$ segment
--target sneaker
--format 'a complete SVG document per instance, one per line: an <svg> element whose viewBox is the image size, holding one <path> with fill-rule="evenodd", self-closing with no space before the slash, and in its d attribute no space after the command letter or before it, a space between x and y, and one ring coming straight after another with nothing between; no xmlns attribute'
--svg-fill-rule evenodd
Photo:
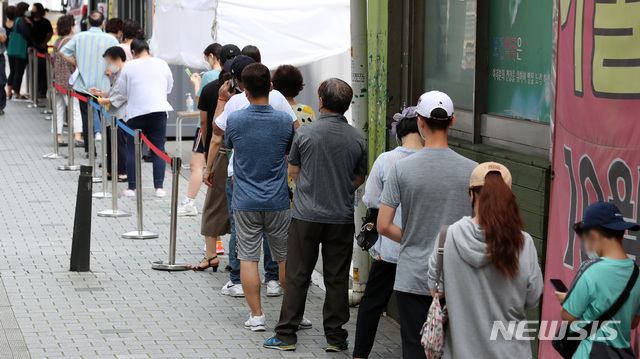
<svg viewBox="0 0 640 359"><path fill-rule="evenodd" d="M230 281L224 286L223 286L221 290L221 294L233 297L244 297L244 292L242 288L241 284L234 284L234 283Z"/></svg>
<svg viewBox="0 0 640 359"><path fill-rule="evenodd" d="M225 252L222 243L222 241L217 241L216 246L216 254L219 255L223 255Z"/></svg>
<svg viewBox="0 0 640 359"><path fill-rule="evenodd" d="M102 140L102 136L100 132L96 132L95 135L95 142L101 142Z"/></svg>
<svg viewBox="0 0 640 359"><path fill-rule="evenodd" d="M295 344L288 344L281 341L274 335L263 342L263 347L271 349L274 349L282 351L293 351L297 348Z"/></svg>
<svg viewBox="0 0 640 359"><path fill-rule="evenodd" d="M123 196L128 197L134 197L136 195L134 190L128 189L127 189L123 191Z"/></svg>
<svg viewBox="0 0 640 359"><path fill-rule="evenodd" d="M328 343L326 348L325 349L326 352L337 352L344 351L348 350L348 341L346 341L340 344L330 344Z"/></svg>
<svg viewBox="0 0 640 359"><path fill-rule="evenodd" d="M157 197L164 197L168 194L167 193L164 189L160 188L156 188L155 195Z"/></svg>
<svg viewBox="0 0 640 359"><path fill-rule="evenodd" d="M313 326L311 321L305 317L303 315L303 318L299 325L298 329L300 330L311 329L312 327Z"/></svg>
<svg viewBox="0 0 640 359"><path fill-rule="evenodd" d="M195 200L187 198L178 206L177 211L177 216L196 216L198 215L198 211L195 204Z"/></svg>
<svg viewBox="0 0 640 359"><path fill-rule="evenodd" d="M249 315L249 319L244 323L245 329L248 329L254 332L265 331L266 329L266 319L264 313L260 316L254 316L250 314Z"/></svg>
<svg viewBox="0 0 640 359"><path fill-rule="evenodd" d="M279 281L273 280L271 280L267 282L267 290L266 295L269 297L275 297L280 296L284 293L282 293L282 288L278 282Z"/></svg>

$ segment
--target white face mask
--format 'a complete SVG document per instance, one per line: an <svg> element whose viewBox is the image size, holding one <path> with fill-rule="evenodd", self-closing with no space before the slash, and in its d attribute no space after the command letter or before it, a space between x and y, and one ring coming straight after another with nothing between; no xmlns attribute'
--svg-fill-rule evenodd
<svg viewBox="0 0 640 359"><path fill-rule="evenodd" d="M118 66L114 64L111 64L107 65L107 70L108 70L113 74L117 74L120 70L119 66Z"/></svg>
<svg viewBox="0 0 640 359"><path fill-rule="evenodd" d="M204 60L205 64L205 68L207 71L211 71L212 69L212 67L209 61L207 60L209 59L206 59Z"/></svg>

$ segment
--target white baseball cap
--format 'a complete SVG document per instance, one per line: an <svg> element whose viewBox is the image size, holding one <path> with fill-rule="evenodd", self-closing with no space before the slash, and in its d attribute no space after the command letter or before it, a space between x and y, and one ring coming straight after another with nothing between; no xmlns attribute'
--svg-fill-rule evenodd
<svg viewBox="0 0 640 359"><path fill-rule="evenodd" d="M422 94L418 101L417 110L418 114L423 117L428 118L432 118L432 111L439 108L444 110L447 114L447 118L433 118L436 119L443 120L447 120L454 115L454 106L452 101L450 97L445 93L438 91L432 91Z"/></svg>

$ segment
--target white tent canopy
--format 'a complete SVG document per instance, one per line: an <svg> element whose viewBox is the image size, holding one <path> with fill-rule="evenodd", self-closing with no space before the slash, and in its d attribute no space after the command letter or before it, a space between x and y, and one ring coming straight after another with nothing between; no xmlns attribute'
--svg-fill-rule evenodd
<svg viewBox="0 0 640 359"><path fill-rule="evenodd" d="M172 64L198 68L204 67L203 50L214 41L223 44L233 43L241 48L249 44L257 46L261 50L262 62L270 68L274 68L281 64L289 64L300 66L343 53L350 48L350 29L349 0L213 0L155 0L155 7L153 33L151 40L151 50L154 56L161 58Z"/></svg>

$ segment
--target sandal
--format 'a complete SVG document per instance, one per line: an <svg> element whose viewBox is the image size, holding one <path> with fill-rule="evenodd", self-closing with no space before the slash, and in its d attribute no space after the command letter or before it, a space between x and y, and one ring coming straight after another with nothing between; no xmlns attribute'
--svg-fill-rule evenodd
<svg viewBox="0 0 640 359"><path fill-rule="evenodd" d="M67 147L68 145L69 144L63 141L62 142L58 142L58 146L61 147Z"/></svg>
<svg viewBox="0 0 640 359"><path fill-rule="evenodd" d="M195 271L203 271L209 268L212 268L213 272L217 272L217 270L219 266L219 264L215 266L211 264L212 261L218 258L217 255L211 258L203 258L203 260L196 266L191 266L191 269ZM205 267L201 267L202 262L207 262L207 266Z"/></svg>

